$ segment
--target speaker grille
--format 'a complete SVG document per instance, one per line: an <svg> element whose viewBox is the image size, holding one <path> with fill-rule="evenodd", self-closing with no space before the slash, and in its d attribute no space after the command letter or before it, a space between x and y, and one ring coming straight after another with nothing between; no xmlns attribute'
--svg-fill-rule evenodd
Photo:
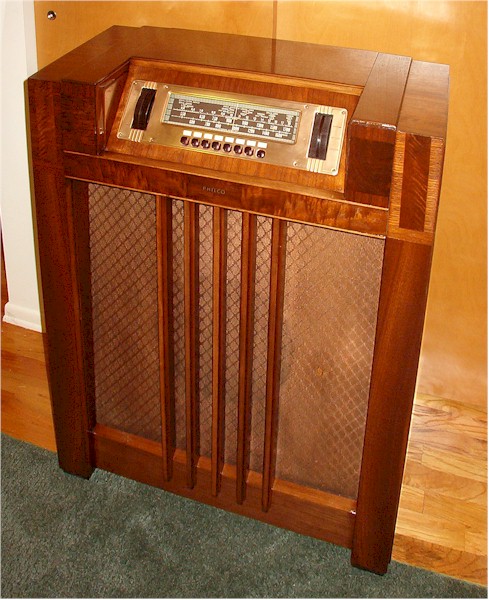
<svg viewBox="0 0 489 600"><path fill-rule="evenodd" d="M376 239L296 224L289 224L288 232L279 417L277 461L277 477L351 497L356 497L363 444L377 313L384 241Z"/></svg>
<svg viewBox="0 0 489 600"><path fill-rule="evenodd" d="M96 413L98 423L155 440L161 437L161 424L159 398L159 375L157 291L156 232L155 201L154 196L108 187L89 184L89 220L93 337Z"/></svg>
<svg viewBox="0 0 489 600"><path fill-rule="evenodd" d="M276 476L292 482L354 498L357 493L372 361L384 244L382 240L300 224L288 223L285 259L285 278L278 420ZM175 447L186 450L186 440L185 250L185 202L92 184L89 188L90 242L96 408L97 422L154 440L161 440L160 369L158 338L158 258L156 202L171 202L171 264L173 324ZM249 446L249 466L252 471L263 472L271 274L272 218L256 217L251 418ZM214 208L198 205L198 291L197 380L198 392L197 453L211 458L212 426L213 308ZM224 461L229 464L237 464L240 324L243 214L227 210L226 280L225 387Z"/></svg>

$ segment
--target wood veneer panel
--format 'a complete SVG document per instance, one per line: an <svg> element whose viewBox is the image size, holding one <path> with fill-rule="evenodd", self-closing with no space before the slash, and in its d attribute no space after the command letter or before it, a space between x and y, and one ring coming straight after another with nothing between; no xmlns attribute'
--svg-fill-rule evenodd
<svg viewBox="0 0 489 600"><path fill-rule="evenodd" d="M28 83L29 115L31 149L33 160L37 163L48 163L59 168L63 161L61 132L60 125L60 87L57 83L41 81L37 81L30 79Z"/></svg>
<svg viewBox="0 0 489 600"><path fill-rule="evenodd" d="M401 191L402 198L399 223L399 227L410 229L417 231L424 231L425 227L426 209L426 203L428 191L428 187L431 145L431 138L410 135L406 140L404 151L404 165L405 177L403 178L402 193Z"/></svg>
<svg viewBox="0 0 489 600"><path fill-rule="evenodd" d="M47 334L45 338L47 351L53 414L59 463L65 471L85 477L90 476L92 469L87 434L92 410L88 409L83 376L83 352L81 342L79 298L74 278L74 265L73 261L74 247L73 232L69 225L71 215L68 208L71 198L66 196L66 187L62 173L34 165L34 184L36 192L36 206L41 269L44 303L44 315Z"/></svg>
<svg viewBox="0 0 489 600"><path fill-rule="evenodd" d="M75 80L87 83L94 84L109 72L117 68L131 57L138 45L141 32L136 28L113 26L53 62L32 75L30 79L51 81L70 80Z"/></svg>
<svg viewBox="0 0 489 600"><path fill-rule="evenodd" d="M399 131L406 132L416 135L438 138L446 138L448 115L449 81L449 65L436 64L417 61L413 61L406 87L398 124Z"/></svg>
<svg viewBox="0 0 489 600"><path fill-rule="evenodd" d="M388 206L396 129L403 96L412 60L407 57L379 54L373 67L366 85L350 123L348 134L346 194L349 200L384 207Z"/></svg>
<svg viewBox="0 0 489 600"><path fill-rule="evenodd" d="M136 162L125 160L118 155L95 157L73 153L65 153L65 168L68 177L126 188L183 198L231 209L248 211L267 216L278 217L289 220L315 224L375 235L385 235L387 227L387 212L383 209L343 202L332 193L326 193L300 186L278 184L273 188L269 182L261 180L251 180L239 176L217 173L210 177L207 170L202 170L202 175L195 175L197 168L187 170L183 164L179 170L173 164L153 162L147 159ZM224 190L225 194L212 194L211 188L219 188Z"/></svg>
<svg viewBox="0 0 489 600"><path fill-rule="evenodd" d="M67 186L61 165L60 100L59 85L31 80L28 85L30 119L32 134L33 175L39 256L44 304L45 341L47 349L51 396L59 463L64 470L87 478L92 471L88 434L93 409L88 404L85 388L79 291L76 278L75 237L73 226L71 186Z"/></svg>
<svg viewBox="0 0 489 600"><path fill-rule="evenodd" d="M444 140L398 132L396 138L394 164L393 168L388 230L388 236L409 241L431 245L433 242L438 210L445 145Z"/></svg>
<svg viewBox="0 0 489 600"><path fill-rule="evenodd" d="M61 125L63 133L63 149L68 150L83 152L90 154L97 154L97 146L96 107L96 87L90 86L76 82L61 82L61 112L62 120Z"/></svg>
<svg viewBox="0 0 489 600"><path fill-rule="evenodd" d="M352 558L352 564L384 574L390 561L410 423L423 325L431 259L431 246L387 239L386 244L379 305L379 310L363 456L358 497Z"/></svg>

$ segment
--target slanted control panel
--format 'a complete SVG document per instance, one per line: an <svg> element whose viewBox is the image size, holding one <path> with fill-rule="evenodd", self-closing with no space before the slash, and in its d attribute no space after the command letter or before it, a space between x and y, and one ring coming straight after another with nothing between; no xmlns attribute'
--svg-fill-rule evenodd
<svg viewBox="0 0 489 600"><path fill-rule="evenodd" d="M341 154L347 120L347 109L341 108L207 90L150 81L134 80L131 89L117 135L119 139L145 144L153 144L186 149L190 152L212 153L244 160L256 161L330 175L338 175Z"/></svg>

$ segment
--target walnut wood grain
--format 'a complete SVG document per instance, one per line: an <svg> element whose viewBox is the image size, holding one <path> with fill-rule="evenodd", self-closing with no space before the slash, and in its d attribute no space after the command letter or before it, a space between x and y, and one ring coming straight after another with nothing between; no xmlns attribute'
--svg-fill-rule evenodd
<svg viewBox="0 0 489 600"><path fill-rule="evenodd" d="M174 342L173 321L172 257L172 225L171 202L167 197L158 197L156 201L158 280L158 312L160 371L161 430L163 478L168 481L172 476L173 455L175 448L175 401L174 378L174 357L173 346Z"/></svg>
<svg viewBox="0 0 489 600"><path fill-rule="evenodd" d="M349 200L384 207L388 207L396 128L401 104L412 60L407 57L380 54L377 58L359 102L351 120L348 133L348 164L345 194Z"/></svg>
<svg viewBox="0 0 489 600"><path fill-rule="evenodd" d="M424 231L425 227L426 205L430 164L431 144L431 139L425 137L409 135L406 139L404 149L404 164L405 176L403 180L401 195L402 195L399 224L400 228L411 229L417 231Z"/></svg>
<svg viewBox="0 0 489 600"><path fill-rule="evenodd" d="M382 236L386 234L388 213L383 209L344 202L333 194L317 194L315 190L291 184L278 184L274 187L262 180L247 180L239 176L215 173L195 168L187 170L183 164L178 168L169 163L159 163L146 159L138 161L127 161L116 155L97 157L66 152L64 160L66 175L71 178L162 194L196 201L211 205L306 223L311 223L343 230ZM225 189L225 194L212 193L211 188Z"/></svg>
<svg viewBox="0 0 489 600"><path fill-rule="evenodd" d="M285 266L287 223L283 221L274 220L272 226L270 289L268 329L267 366L264 451L263 468L262 507L264 511L269 510L272 499L272 488L274 483L277 445L281 358L281 347L283 320L283 312L285 277Z"/></svg>
<svg viewBox="0 0 489 600"><path fill-rule="evenodd" d="M250 455L251 411L252 389L254 314L256 263L257 231L256 215L245 213L242 218L241 273L241 280L239 346L239 381L238 404L237 447L236 478L236 499L238 504L242 504L246 496L246 485L249 467Z"/></svg>
<svg viewBox="0 0 489 600"><path fill-rule="evenodd" d="M42 290L44 301L44 321L47 333L45 337L51 395L53 399L52 406L59 463L64 470L88 478L93 470L87 433L91 423L93 408L88 405L84 375L84 352L82 346L83 335L80 326L80 299L76 273L75 246L75 234L73 225L71 186L67 186L59 160L61 155L60 104L59 85L42 82L30 81L28 85L33 159L32 165Z"/></svg>
<svg viewBox="0 0 489 600"><path fill-rule="evenodd" d="M185 333L185 384L186 424L187 486L192 489L196 482L196 470L199 453L199 354L198 350L199 318L198 304L199 288L198 266L199 262L199 223L198 206L187 201L184 205L184 272L185 282L184 295Z"/></svg>
<svg viewBox="0 0 489 600"><path fill-rule="evenodd" d="M211 454L212 460L211 479L212 495L218 495L221 485L221 475L224 462L225 405L226 357L226 293L227 271L227 210L215 207L213 211L213 308L212 333L213 341L212 364L212 445Z"/></svg>
<svg viewBox="0 0 489 600"><path fill-rule="evenodd" d="M412 409L423 326L432 250L428 245L411 243L388 238L385 250L369 401L352 552L352 564L384 574L390 561Z"/></svg>
<svg viewBox="0 0 489 600"><path fill-rule="evenodd" d="M433 244L441 186L441 179L445 149L445 143L443 139L431 138L398 132L396 138L388 228L388 237L426 244Z"/></svg>

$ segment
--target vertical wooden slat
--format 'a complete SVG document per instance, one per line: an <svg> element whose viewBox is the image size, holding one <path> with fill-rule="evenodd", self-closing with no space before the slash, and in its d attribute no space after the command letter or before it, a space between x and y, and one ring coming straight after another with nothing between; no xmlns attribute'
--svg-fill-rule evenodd
<svg viewBox="0 0 489 600"><path fill-rule="evenodd" d="M175 409L174 376L173 331L172 259L172 223L171 200L164 197L157 197L156 202L158 285L158 313L159 335L161 420L162 427L161 432L163 464L163 475L166 482L172 478L172 465L175 446Z"/></svg>
<svg viewBox="0 0 489 600"><path fill-rule="evenodd" d="M198 340L199 327L198 308L198 271L199 224L198 213L199 209L198 205L190 202L184 202L184 282L185 348L185 387L186 409L186 449L187 483L188 487L193 488L196 481L196 468L199 452L199 387L198 383L199 365Z"/></svg>
<svg viewBox="0 0 489 600"><path fill-rule="evenodd" d="M287 221L274 219L272 227L270 290L268 337L265 430L262 495L262 509L266 511L270 508L272 489L275 471L280 375L284 293L285 273L285 262Z"/></svg>
<svg viewBox="0 0 489 600"><path fill-rule="evenodd" d="M226 341L226 287L227 265L227 210L215 207L213 214L213 324L212 385L212 438L211 461L211 482L212 494L216 496L220 492L221 480L221 474L224 463L225 402L225 371Z"/></svg>
<svg viewBox="0 0 489 600"><path fill-rule="evenodd" d="M257 234L256 216L244 213L242 219L241 274L240 324L239 341L239 377L238 410L237 456L236 500L241 505L246 497L246 483L249 466L249 458L252 384L254 315L254 308Z"/></svg>

